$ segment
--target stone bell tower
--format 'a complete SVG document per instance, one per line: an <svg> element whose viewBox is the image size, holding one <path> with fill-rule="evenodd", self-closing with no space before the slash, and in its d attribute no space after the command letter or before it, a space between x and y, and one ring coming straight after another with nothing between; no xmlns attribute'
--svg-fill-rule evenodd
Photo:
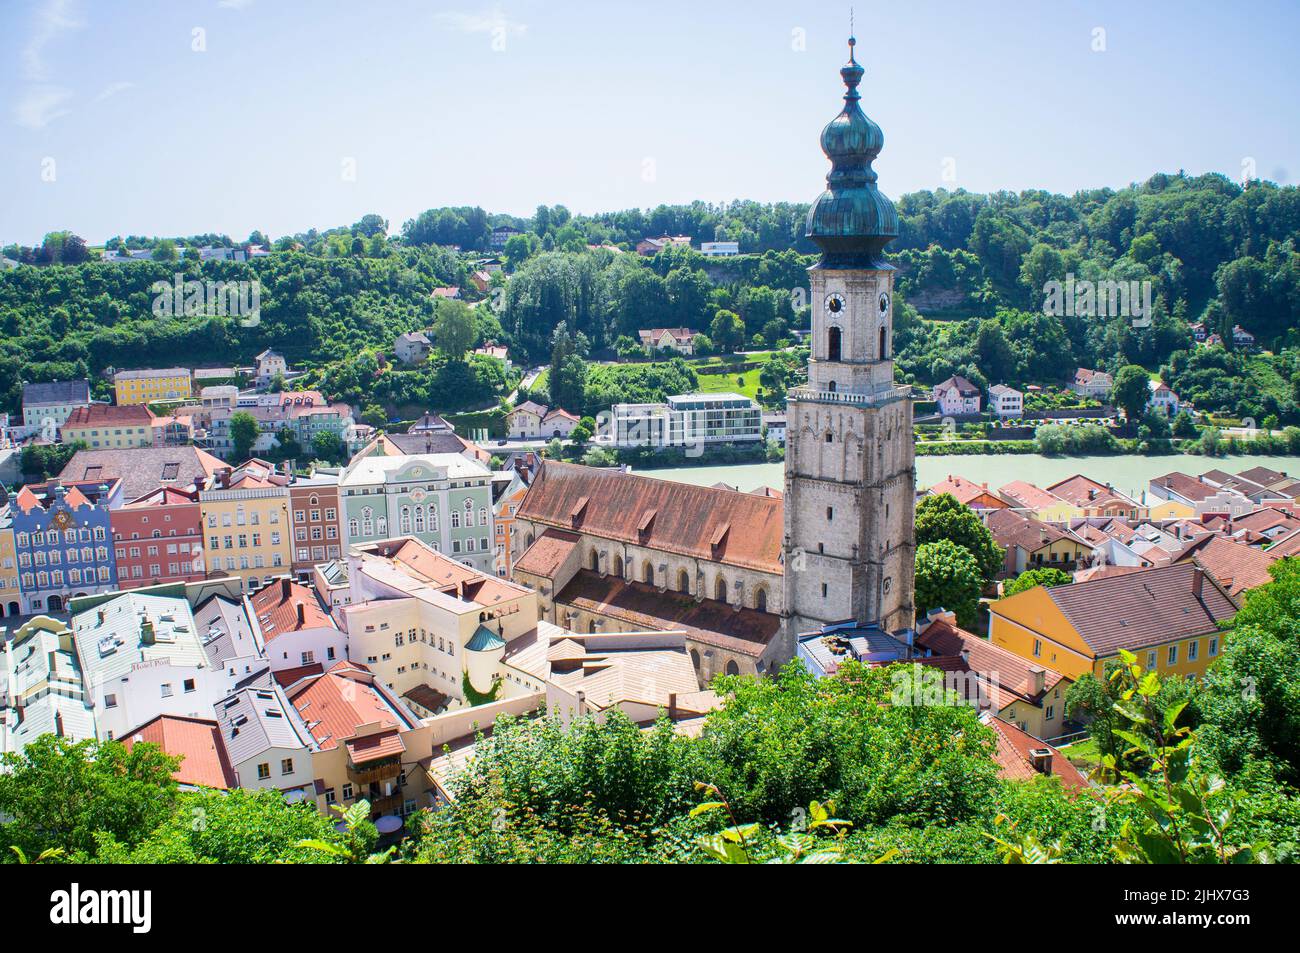
<svg viewBox="0 0 1300 953"><path fill-rule="evenodd" d="M784 507L784 585L789 637L832 621L874 622L890 632L914 623L914 499L915 477L910 390L893 382L892 335L894 269L884 259L884 247L898 235L898 217L891 201L878 191L872 163L884 145L881 129L860 110L858 87L864 72L853 56L854 38L849 39L850 61L840 70L846 89L844 110L822 130L821 145L832 166L825 190L810 208L805 233L822 249L822 259L810 270L812 329L808 384L791 390L788 396Z"/></svg>

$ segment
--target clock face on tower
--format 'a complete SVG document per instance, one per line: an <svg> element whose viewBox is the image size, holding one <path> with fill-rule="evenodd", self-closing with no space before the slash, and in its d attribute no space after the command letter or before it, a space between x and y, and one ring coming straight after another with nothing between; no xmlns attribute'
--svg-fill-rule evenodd
<svg viewBox="0 0 1300 953"><path fill-rule="evenodd" d="M882 315L887 313L889 308L889 297L888 293L881 293L879 300L879 310Z"/></svg>
<svg viewBox="0 0 1300 953"><path fill-rule="evenodd" d="M836 292L827 296L825 300L824 305L826 312L831 315L841 315L846 309L846 301L842 294Z"/></svg>

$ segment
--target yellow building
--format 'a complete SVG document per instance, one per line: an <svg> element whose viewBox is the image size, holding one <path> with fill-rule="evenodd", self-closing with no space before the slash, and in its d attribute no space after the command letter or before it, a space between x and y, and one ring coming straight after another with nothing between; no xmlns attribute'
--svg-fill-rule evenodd
<svg viewBox="0 0 1300 953"><path fill-rule="evenodd" d="M252 461L234 470L223 468L210 477L199 495L206 569L209 577L232 576L241 578L245 593L254 591L276 576L289 574L292 561L291 547L290 500L287 479L265 463Z"/></svg>
<svg viewBox="0 0 1300 953"><path fill-rule="evenodd" d="M1087 671L1102 677L1106 661L1117 658L1120 650L1131 651L1145 668L1165 674L1201 675L1220 652L1224 640L1218 624L1232 617L1238 608L1233 600L1203 569L1189 562L1050 588L1039 586L990 604L990 642L1075 680Z"/></svg>
<svg viewBox="0 0 1300 953"><path fill-rule="evenodd" d="M139 405L126 405L92 404L86 407L76 408L60 428L61 439L65 443L84 442L89 449L127 449L153 446L155 417L147 406Z"/></svg>
<svg viewBox="0 0 1300 953"><path fill-rule="evenodd" d="M15 538L12 528L12 519L7 505L0 513L0 615L8 616L21 614L21 606Z"/></svg>
<svg viewBox="0 0 1300 953"><path fill-rule="evenodd" d="M1187 504L1173 500L1165 500L1159 501L1151 500L1152 504L1149 509L1149 518L1154 521L1195 518L1195 508Z"/></svg>
<svg viewBox="0 0 1300 953"><path fill-rule="evenodd" d="M186 368L174 368L119 371L114 376L115 400L118 405L125 406L162 401L188 400L192 392L190 371Z"/></svg>

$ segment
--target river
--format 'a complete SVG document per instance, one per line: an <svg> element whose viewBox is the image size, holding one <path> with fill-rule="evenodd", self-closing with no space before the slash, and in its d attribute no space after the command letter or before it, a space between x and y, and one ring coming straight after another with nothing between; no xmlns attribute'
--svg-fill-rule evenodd
<svg viewBox="0 0 1300 953"><path fill-rule="evenodd" d="M1300 457L1243 455L1214 458L1186 455L1142 456L1138 455L1051 457L1034 454L1003 454L999 455L927 456L916 459L918 485L923 488L955 475L996 488L1015 480L1025 480L1044 488L1079 472L1101 482L1107 482L1130 496L1145 490L1150 479L1174 470L1196 475L1212 469L1221 469L1234 473L1259 465L1284 472L1294 469L1300 474ZM700 485L723 482L747 491L763 486L784 489L783 463L762 463L664 469L645 469L636 471L642 475Z"/></svg>

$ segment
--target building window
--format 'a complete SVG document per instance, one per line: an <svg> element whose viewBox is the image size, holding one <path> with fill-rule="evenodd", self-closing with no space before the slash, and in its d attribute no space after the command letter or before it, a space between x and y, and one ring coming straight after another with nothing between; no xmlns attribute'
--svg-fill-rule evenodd
<svg viewBox="0 0 1300 953"><path fill-rule="evenodd" d="M1208 645L1208 655L1212 657L1216 656L1218 651L1218 637L1210 637Z"/></svg>
<svg viewBox="0 0 1300 953"><path fill-rule="evenodd" d="M1035 639L1033 643L1033 656L1037 658L1041 657L1042 645L1041 640Z"/></svg>
<svg viewBox="0 0 1300 953"><path fill-rule="evenodd" d="M1178 649L1177 645L1171 645L1168 647L1167 658L1167 665L1173 665L1177 664L1178 656Z"/></svg>
<svg viewBox="0 0 1300 953"><path fill-rule="evenodd" d="M270 778L270 770L269 763L259 763L257 767L257 775L259 780L265 780Z"/></svg>
<svg viewBox="0 0 1300 953"><path fill-rule="evenodd" d="M1187 660L1190 662L1196 661L1199 654L1199 640L1193 640L1188 643L1188 647Z"/></svg>
<svg viewBox="0 0 1300 953"><path fill-rule="evenodd" d="M281 769L282 775L288 775L293 773L294 767L292 758L286 758L281 760Z"/></svg>

